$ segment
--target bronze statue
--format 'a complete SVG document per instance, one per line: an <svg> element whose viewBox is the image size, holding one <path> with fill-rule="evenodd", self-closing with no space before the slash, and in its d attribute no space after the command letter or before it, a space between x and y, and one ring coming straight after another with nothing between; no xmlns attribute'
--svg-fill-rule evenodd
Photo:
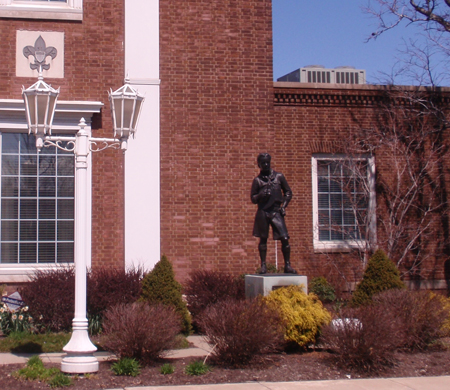
<svg viewBox="0 0 450 390"><path fill-rule="evenodd" d="M290 252L289 237L284 218L286 214L286 209L292 197L292 192L283 174L273 171L270 166L271 160L271 156L266 153L260 153L257 158L258 167L260 168L260 173L253 181L251 191L251 202L258 205L258 209L256 213L253 232L253 236L260 238L258 249L260 254L261 266L260 274L267 273L266 257L267 253L267 241L269 233L269 227L272 226L273 240L281 240L284 260L284 272L294 274L298 273L290 266Z"/></svg>

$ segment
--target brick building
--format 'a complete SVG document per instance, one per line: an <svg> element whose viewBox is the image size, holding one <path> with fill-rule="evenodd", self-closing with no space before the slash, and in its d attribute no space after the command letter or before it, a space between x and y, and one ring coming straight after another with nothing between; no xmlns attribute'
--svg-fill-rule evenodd
<svg viewBox="0 0 450 390"><path fill-rule="evenodd" d="M125 242L134 239L141 229L141 220L134 218L126 238L124 225L131 222L125 217L124 198L128 199L128 205L139 206L139 194L134 193L142 187L135 183L141 181L142 161L156 164L156 170L147 177L158 176L159 154L148 156L154 149L154 138L158 139L157 115L158 105L153 103L158 76L149 62L155 57L152 51L151 60L141 59L138 64L134 58L136 37L125 47L125 10L123 1L70 0L57 2L21 2L2 0L0 4L0 19L1 47L5 60L1 71L0 102L0 127L2 144L1 233L0 283L19 283L25 281L33 270L73 262L74 222L74 189L73 154L63 152L55 148L45 148L39 155L34 147L33 136L28 136L21 90L23 86L28 87L36 81L38 71L30 68L36 59L34 55L24 55L24 49L29 46L34 54L38 49L38 38L42 40L46 54L45 63L51 66L42 72L46 82L61 90L53 124L53 134L75 134L83 116L94 137L112 138L112 124L108 98L108 89L115 90L123 85L127 72L132 84L138 84L137 88L147 95L148 107L142 118L143 126L154 130L141 135L140 144L134 144L132 153L139 166L131 158L125 167L125 156L119 151L110 149L90 155L91 208L92 225L90 231L86 232L88 241L92 242L92 253L86 253L89 266L107 266L124 267L126 255ZM131 18L139 5L141 11L157 7L157 1L147 5L131 4L126 17ZM141 208L140 216L145 219L154 208L150 204ZM145 196L145 203L159 198L158 183L154 194ZM157 208L151 216L159 230L159 212ZM147 260L138 258L128 264L139 265ZM125 71L125 56L130 64ZM128 168L130 172L125 183L125 172ZM145 76L138 68L145 67ZM144 27L140 32L145 34L148 29ZM151 41L152 34L148 34L147 42ZM133 27L133 22L128 23L128 29ZM152 146L143 149L146 142ZM146 246L152 240L144 240Z"/></svg>
<svg viewBox="0 0 450 390"><path fill-rule="evenodd" d="M351 285L361 274L361 262L355 260L353 248L335 237L318 227L317 167L342 151L337 145L350 130L373 126L377 119L377 103L384 92L382 87L286 83L273 83L271 0L230 0L222 1L188 0L114 1L74 0L30 3L0 0L0 44L6 59L0 89L0 129L3 135L27 132L21 100L21 85L30 86L36 78L22 52L24 46L34 44L39 35L59 50L44 80L62 89L53 132L75 132L81 115L87 120L95 136L111 137L111 123L106 90L121 87L125 74L146 98L136 140L130 141L126 157L114 150L92 155L92 241L91 265L152 267L164 252L173 264L178 279L183 282L194 269L222 269L238 274L253 272L259 265L257 241L251 234L255 207L250 201L250 182L259 173L255 158L261 151L272 154L274 168L284 173L295 194L286 218L291 238L293 267L309 276L325 275L342 284L342 274ZM69 262L71 257L58 257L58 244L70 247L70 240L51 240L57 252L52 260L39 261L39 250L51 241L39 239L39 227L49 221L28 217L17 209L15 216L2 214L2 254L0 260L0 282L21 282L33 268ZM445 287L444 257L438 257L430 266L434 271L423 271L423 277L437 281L435 287ZM20 180L20 175L6 174L2 179L2 206L22 201L20 197L3 191L9 180ZM269 240L269 263L282 262L280 246ZM388 166L370 154L362 158L378 172ZM20 258L20 245L26 248L35 245L37 255ZM31 226L34 236L22 241L20 226ZM70 217L54 218L56 238L60 222L70 226ZM73 197L55 195L50 199L68 205ZM24 204L42 201L38 195L22 197ZM375 220L370 220L370 230L380 232ZM8 153L18 159L21 153ZM17 225L15 234L8 227Z"/></svg>

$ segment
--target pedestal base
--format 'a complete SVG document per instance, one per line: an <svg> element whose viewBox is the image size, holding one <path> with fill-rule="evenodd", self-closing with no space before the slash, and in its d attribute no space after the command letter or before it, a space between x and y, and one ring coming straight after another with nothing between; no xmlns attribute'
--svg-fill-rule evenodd
<svg viewBox="0 0 450 390"><path fill-rule="evenodd" d="M67 373L80 374L96 372L99 370L99 363L97 358L93 354L79 353L81 354L73 353L68 353L66 357L64 357L61 363L61 371Z"/></svg>
<svg viewBox="0 0 450 390"><path fill-rule="evenodd" d="M307 294L307 276L290 274L265 274L261 275L245 275L245 292L247 298L253 298L259 295L267 296L271 291L280 287L294 285L302 285L303 291Z"/></svg>

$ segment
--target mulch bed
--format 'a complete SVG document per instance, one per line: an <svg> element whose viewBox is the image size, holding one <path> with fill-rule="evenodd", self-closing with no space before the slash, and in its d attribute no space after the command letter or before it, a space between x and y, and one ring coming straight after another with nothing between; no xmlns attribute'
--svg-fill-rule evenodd
<svg viewBox="0 0 450 390"><path fill-rule="evenodd" d="M74 384L67 389L85 390L122 388L128 386L188 385L199 384L230 383L268 381L270 382L364 378L377 377L405 377L450 375L450 351L431 351L419 353L396 353L396 364L381 371L369 373L360 373L347 369L337 367L332 355L325 351L313 351L302 353L268 355L265 360L244 368L232 368L213 366L211 371L204 375L194 377L186 375L184 371L186 366L196 358L170 359L164 359L152 366L142 368L140 376L134 377L119 377L114 375L110 369L111 362L102 362L98 373L86 376L74 376ZM2 365L0 369L0 388L11 390L46 389L50 388L47 384L34 381L24 381L13 378L10 374L25 365ZM168 362L175 366L175 373L168 375L162 375L159 371L161 365Z"/></svg>

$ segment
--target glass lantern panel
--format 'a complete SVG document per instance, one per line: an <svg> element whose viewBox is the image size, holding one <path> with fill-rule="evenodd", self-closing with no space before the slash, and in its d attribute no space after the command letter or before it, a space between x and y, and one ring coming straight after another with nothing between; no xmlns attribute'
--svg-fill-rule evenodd
<svg viewBox="0 0 450 390"><path fill-rule="evenodd" d="M129 130L131 126L132 121L134 114L135 99L125 99L124 102L124 109L123 128Z"/></svg>
<svg viewBox="0 0 450 390"><path fill-rule="evenodd" d="M142 103L143 100L139 98L134 102L136 102L135 106L135 110L133 118L132 129L135 130L136 130L137 124L139 117L140 112Z"/></svg>
<svg viewBox="0 0 450 390"><path fill-rule="evenodd" d="M37 123L40 125L44 124L45 125L49 124L48 123L47 112L48 114L48 96L46 95L38 95L37 98L37 112L38 114L37 119Z"/></svg>

